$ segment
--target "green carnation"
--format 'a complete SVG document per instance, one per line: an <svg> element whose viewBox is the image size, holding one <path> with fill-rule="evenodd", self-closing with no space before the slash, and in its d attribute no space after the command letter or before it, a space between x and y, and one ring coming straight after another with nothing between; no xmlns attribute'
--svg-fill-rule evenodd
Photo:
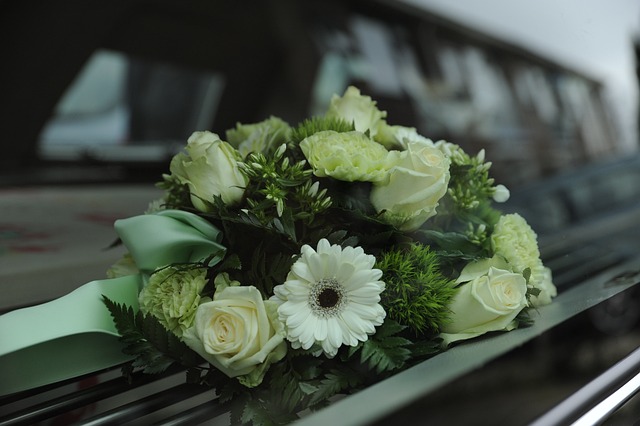
<svg viewBox="0 0 640 426"><path fill-rule="evenodd" d="M121 259L120 259L109 268L106 273L107 278L117 278L132 275L140 273L130 253L125 253Z"/></svg>
<svg viewBox="0 0 640 426"><path fill-rule="evenodd" d="M540 254L537 242L537 236L525 219L516 213L501 216L494 229L491 239L492 248L495 253L505 258L509 263L514 271L521 273L528 268L532 269L540 264Z"/></svg>
<svg viewBox="0 0 640 426"><path fill-rule="evenodd" d="M173 267L167 267L151 275L148 283L139 295L139 303L141 311L146 314L150 314L157 318L168 330L180 337L186 329L192 326L197 308L201 302L208 301L208 298L202 299L200 294L207 282L207 270L203 268L185 269Z"/></svg>
<svg viewBox="0 0 640 426"><path fill-rule="evenodd" d="M371 140L361 132L355 131L339 133L329 130L316 133L306 138L300 143L300 147L312 167L316 176L321 177L329 176L336 179L349 182L356 181L381 182L388 178L388 171L394 164L392 155L381 145Z"/></svg>

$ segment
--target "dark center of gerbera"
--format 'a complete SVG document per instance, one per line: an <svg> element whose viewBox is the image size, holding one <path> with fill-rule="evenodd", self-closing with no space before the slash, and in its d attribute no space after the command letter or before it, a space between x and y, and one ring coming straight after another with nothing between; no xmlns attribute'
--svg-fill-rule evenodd
<svg viewBox="0 0 640 426"><path fill-rule="evenodd" d="M312 286L309 296L309 304L313 312L317 315L323 317L332 316L341 312L346 302L346 296L344 287L334 278L329 279L321 279Z"/></svg>
<svg viewBox="0 0 640 426"><path fill-rule="evenodd" d="M323 308L330 308L335 306L340 300L340 296L337 291L331 288L326 288L321 291L317 297L318 304Z"/></svg>

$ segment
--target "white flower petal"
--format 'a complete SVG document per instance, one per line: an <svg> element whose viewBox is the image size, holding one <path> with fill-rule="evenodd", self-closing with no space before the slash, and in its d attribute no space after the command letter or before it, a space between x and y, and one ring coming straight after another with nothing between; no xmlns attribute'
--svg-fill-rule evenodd
<svg viewBox="0 0 640 426"><path fill-rule="evenodd" d="M311 310L305 309L303 305L299 303L295 303L287 302L278 308L278 314L284 316L286 320L287 327L294 329L296 329L304 324L308 319L311 314Z"/></svg>
<svg viewBox="0 0 640 426"><path fill-rule="evenodd" d="M301 262L297 262L292 266L291 273L287 278L287 281L298 278L303 282L312 282L316 280L316 278L311 271L309 267L306 263ZM291 277L292 273L295 277Z"/></svg>
<svg viewBox="0 0 640 426"><path fill-rule="evenodd" d="M325 263L323 257L317 254L312 256L309 256L308 261L308 267L313 277L313 281L310 280L310 283L316 282L325 277Z"/></svg>
<svg viewBox="0 0 640 426"><path fill-rule="evenodd" d="M350 280L356 270L356 266L351 263L342 263L336 267L335 277L338 282L344 283Z"/></svg>
<svg viewBox="0 0 640 426"><path fill-rule="evenodd" d="M326 339L327 337L327 321L325 320L318 320L316 323L316 327L314 331L314 339L317 341L322 341Z"/></svg>
<svg viewBox="0 0 640 426"><path fill-rule="evenodd" d="M379 278L377 271L380 271L376 269L371 269L367 270L358 270L353 273L349 280L344 283L345 286L349 291L359 289L364 286L367 286L369 283L377 281Z"/></svg>

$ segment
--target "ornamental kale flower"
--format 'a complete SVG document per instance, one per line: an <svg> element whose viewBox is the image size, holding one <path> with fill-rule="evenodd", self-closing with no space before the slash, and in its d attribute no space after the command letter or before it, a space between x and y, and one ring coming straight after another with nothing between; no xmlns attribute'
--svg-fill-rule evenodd
<svg viewBox="0 0 640 426"><path fill-rule="evenodd" d="M186 329L192 326L197 309L200 303L209 299L201 297L201 293L207 282L207 270L203 268L184 269L175 267L167 267L152 274L148 283L139 294L139 303L141 311L146 314L150 314L157 318L168 330L180 337Z"/></svg>
<svg viewBox="0 0 640 426"><path fill-rule="evenodd" d="M394 163L394 157L381 145L371 140L361 132L357 131L339 133L331 130L319 132L306 138L299 144L306 158L313 168L315 175L319 177L329 176L335 179L352 182L353 181L381 182L387 179L388 172Z"/></svg>
<svg viewBox="0 0 640 426"><path fill-rule="evenodd" d="M272 299L279 304L278 313L280 318L286 325L288 339L294 348L310 349L317 343L328 357L334 357L342 345L356 346L359 341L366 341L369 335L375 333L375 327L382 324L386 314L380 303L380 293L385 289L385 283L380 280L382 273L379 269L374 269L375 257L364 253L361 247L349 247L343 248L338 245L331 245L325 238L318 242L317 251L307 245L303 246L301 256L293 265L284 284L275 287Z"/></svg>

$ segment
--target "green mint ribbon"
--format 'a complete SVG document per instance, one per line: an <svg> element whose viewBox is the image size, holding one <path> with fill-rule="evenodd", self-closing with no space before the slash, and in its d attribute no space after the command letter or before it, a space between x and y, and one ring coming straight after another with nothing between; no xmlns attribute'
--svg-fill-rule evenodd
<svg viewBox="0 0 640 426"><path fill-rule="evenodd" d="M167 210L153 214L137 216L116 221L115 229L139 268L140 274L111 279L93 281L56 300L36 306L16 310L0 316L0 395L5 395L107 368L127 361L129 357L122 353L118 335L109 312L102 300L104 295L115 302L138 308L138 294L149 274L158 268L177 263L189 263L207 261L209 266L216 264L224 257L225 249L221 244L222 233L203 218L185 211Z"/></svg>

